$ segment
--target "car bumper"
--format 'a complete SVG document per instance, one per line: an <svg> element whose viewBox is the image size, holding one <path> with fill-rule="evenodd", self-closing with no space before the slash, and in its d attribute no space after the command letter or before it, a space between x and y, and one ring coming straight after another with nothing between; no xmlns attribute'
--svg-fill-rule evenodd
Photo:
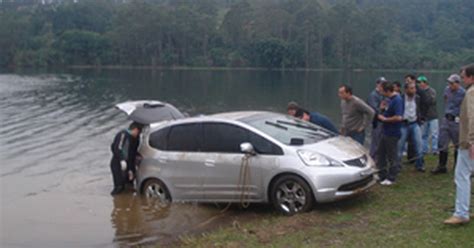
<svg viewBox="0 0 474 248"><path fill-rule="evenodd" d="M330 202L353 196L364 192L376 184L376 180L374 176L375 170L372 170L364 172L364 177L359 176L360 172L356 175L350 176L344 180L337 183L330 183L333 185L319 185L319 187L316 187L315 193L315 197L317 202Z"/></svg>

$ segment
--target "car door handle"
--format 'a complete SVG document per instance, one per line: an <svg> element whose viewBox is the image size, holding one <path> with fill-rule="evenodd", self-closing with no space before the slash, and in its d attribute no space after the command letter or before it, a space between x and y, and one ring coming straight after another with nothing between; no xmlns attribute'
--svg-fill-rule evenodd
<svg viewBox="0 0 474 248"><path fill-rule="evenodd" d="M206 160L205 161L205 166L210 167L214 167L215 165L215 161L213 160L208 160L210 159Z"/></svg>
<svg viewBox="0 0 474 248"><path fill-rule="evenodd" d="M159 157L158 159L159 163L166 164L168 160L166 157Z"/></svg>

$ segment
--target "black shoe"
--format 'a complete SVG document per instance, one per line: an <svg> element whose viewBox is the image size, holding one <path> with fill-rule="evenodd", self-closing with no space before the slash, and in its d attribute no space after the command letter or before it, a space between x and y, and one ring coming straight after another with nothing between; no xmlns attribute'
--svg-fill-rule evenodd
<svg viewBox="0 0 474 248"><path fill-rule="evenodd" d="M114 188L111 192L110 194L112 195L116 195L122 192L124 189L123 187L117 187L119 188Z"/></svg>
<svg viewBox="0 0 474 248"><path fill-rule="evenodd" d="M447 173L447 168L443 167L439 167L439 166L435 168L431 171L432 174L436 174Z"/></svg>
<svg viewBox="0 0 474 248"><path fill-rule="evenodd" d="M425 168L416 168L416 171L419 172L424 173L426 171Z"/></svg>

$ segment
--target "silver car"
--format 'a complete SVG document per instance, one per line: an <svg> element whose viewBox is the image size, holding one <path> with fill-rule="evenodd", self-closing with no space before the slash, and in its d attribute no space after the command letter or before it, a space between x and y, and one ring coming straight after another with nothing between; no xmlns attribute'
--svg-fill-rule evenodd
<svg viewBox="0 0 474 248"><path fill-rule="evenodd" d="M271 203L278 211L288 215L310 210L316 202L328 202L337 200L363 192L375 184L374 173L374 163L365 148L349 138L340 136L311 123L278 113L254 111L246 111L185 118L163 120L148 124L142 133L139 152L143 158L137 171L137 189L146 196L158 198L161 202L178 201L261 203ZM134 102L122 104L123 109Z"/></svg>

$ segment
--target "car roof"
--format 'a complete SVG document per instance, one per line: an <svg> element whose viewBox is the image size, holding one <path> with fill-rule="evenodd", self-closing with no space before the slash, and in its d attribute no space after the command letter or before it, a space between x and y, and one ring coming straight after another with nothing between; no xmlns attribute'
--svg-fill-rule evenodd
<svg viewBox="0 0 474 248"><path fill-rule="evenodd" d="M236 111L232 112L226 112L209 115L203 115L185 118L176 120L172 120L151 124L152 128L158 127L163 125L166 123L177 123L175 124L186 123L198 122L207 121L240 121L257 118L258 119L262 119L282 114L278 113L265 111Z"/></svg>
<svg viewBox="0 0 474 248"><path fill-rule="evenodd" d="M266 111L236 111L234 112L227 112L210 115L209 117L213 118L231 120L241 121L243 119L259 116L260 117L268 117L276 115L279 113L275 113Z"/></svg>

